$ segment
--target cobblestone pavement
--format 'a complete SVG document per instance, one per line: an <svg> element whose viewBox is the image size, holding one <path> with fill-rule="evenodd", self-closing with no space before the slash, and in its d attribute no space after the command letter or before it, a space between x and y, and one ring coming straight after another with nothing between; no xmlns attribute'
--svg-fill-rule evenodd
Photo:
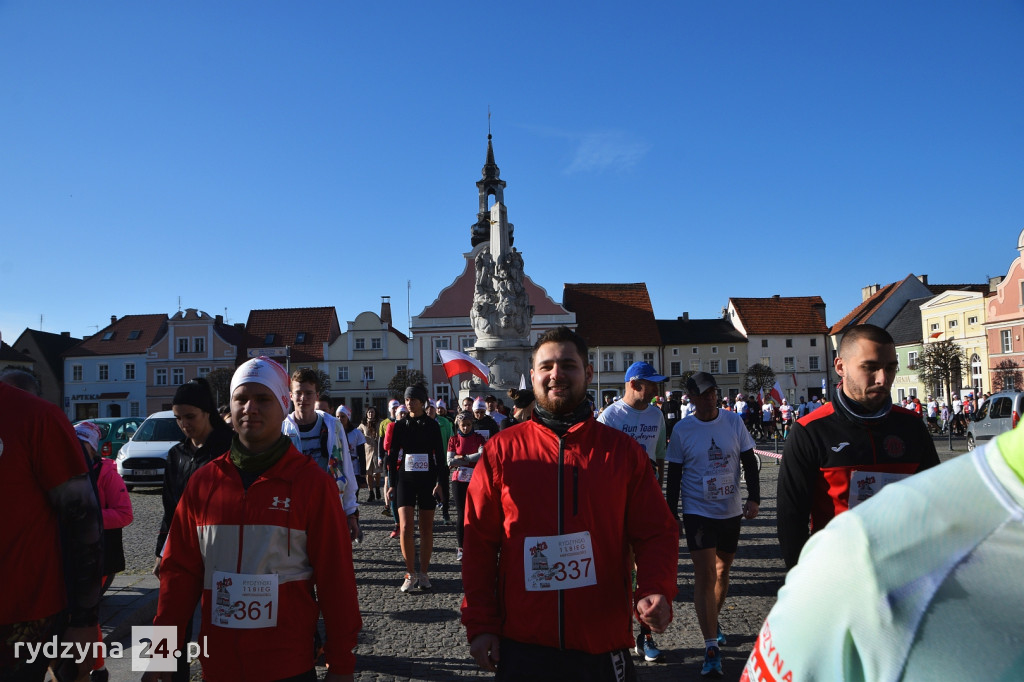
<svg viewBox="0 0 1024 682"><path fill-rule="evenodd" d="M382 516L380 503L363 503L361 515L366 540L353 551L363 623L357 650L356 680L370 681L401 680L456 680L489 677L471 660L464 630L459 621L461 597L460 565L455 559L455 528L435 523L435 549L430 574L434 590L403 595L398 588L405 572L397 540L387 538L393 526L391 518ZM722 650L726 680L737 680L750 649L784 579L784 569L775 535L775 493L779 469L774 460L765 457L761 472L762 502L758 518L744 523L728 597L720 620L730 640ZM692 567L683 542L678 558L679 593L674 604L675 618L668 631L655 639L664 652L664 662L648 663L635 659L639 680L698 680L704 645L692 606L693 594ZM156 530L159 524L159 496L154 489L138 489L131 494L137 520L124 532L129 573L145 573L151 569ZM944 438L935 439L942 460L961 454L964 449L962 440L950 451ZM758 447L772 451L772 444L761 442Z"/></svg>

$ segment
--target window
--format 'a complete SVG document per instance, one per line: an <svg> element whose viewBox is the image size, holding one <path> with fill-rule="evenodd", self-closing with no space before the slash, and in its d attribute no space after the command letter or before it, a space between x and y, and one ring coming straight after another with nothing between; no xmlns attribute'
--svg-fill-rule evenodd
<svg viewBox="0 0 1024 682"><path fill-rule="evenodd" d="M738 360L734 359L727 359L727 373L733 374L738 373Z"/></svg>
<svg viewBox="0 0 1024 682"><path fill-rule="evenodd" d="M166 386L168 383L168 378L167 369L155 369L154 381L156 386Z"/></svg>
<svg viewBox="0 0 1024 682"><path fill-rule="evenodd" d="M643 356L643 362L653 365L655 356L655 354L651 352L644 352L642 358Z"/></svg>
<svg viewBox="0 0 1024 682"><path fill-rule="evenodd" d="M763 348L767 348L768 346L768 340L766 339L762 339L761 342L761 347Z"/></svg>
<svg viewBox="0 0 1024 682"><path fill-rule="evenodd" d="M906 394L905 389L901 388L897 390L898 395L898 399L901 403L906 397Z"/></svg>
<svg viewBox="0 0 1024 682"><path fill-rule="evenodd" d="M134 402L130 402L130 412L129 417L140 417L140 403L136 401L132 401Z"/></svg>
<svg viewBox="0 0 1024 682"><path fill-rule="evenodd" d="M468 349L474 346L475 341L475 337L462 336L460 339L460 350L464 352Z"/></svg>
<svg viewBox="0 0 1024 682"><path fill-rule="evenodd" d="M713 374L720 374L720 360L709 360L709 372Z"/></svg>
<svg viewBox="0 0 1024 682"><path fill-rule="evenodd" d="M364 382L370 382L374 381L374 366L363 366L362 374Z"/></svg>
<svg viewBox="0 0 1024 682"><path fill-rule="evenodd" d="M820 371L819 356L809 356L808 361L808 367L809 371Z"/></svg>
<svg viewBox="0 0 1024 682"><path fill-rule="evenodd" d="M193 337L193 352L198 353L205 353L205 337Z"/></svg>
<svg viewBox="0 0 1024 682"><path fill-rule="evenodd" d="M126 363L124 367L124 379L130 381L135 379L135 363Z"/></svg>
<svg viewBox="0 0 1024 682"><path fill-rule="evenodd" d="M760 364L769 367L771 366L771 361L770 357L763 357L761 358L760 359Z"/></svg>
<svg viewBox="0 0 1024 682"><path fill-rule="evenodd" d="M712 346L711 349L711 353L714 354L718 354L718 347L716 346Z"/></svg>
<svg viewBox="0 0 1024 682"><path fill-rule="evenodd" d="M952 329L957 327L958 325L958 320L954 319L948 322L948 327Z"/></svg>
<svg viewBox="0 0 1024 682"><path fill-rule="evenodd" d="M434 396L436 400L443 400L447 405L450 401L450 387L448 383L434 384Z"/></svg>
<svg viewBox="0 0 1024 682"><path fill-rule="evenodd" d="M408 369L406 365L397 365L396 368L396 373L403 372L404 372Z"/></svg>
<svg viewBox="0 0 1024 682"><path fill-rule="evenodd" d="M935 331L939 329L939 324L937 323L931 323L930 327L931 331Z"/></svg>
<svg viewBox="0 0 1024 682"><path fill-rule="evenodd" d="M1008 353L1012 352L1012 345L1011 330L1001 330L1000 333L1001 344L1003 353Z"/></svg>
<svg viewBox="0 0 1024 682"><path fill-rule="evenodd" d="M298 332L296 335L295 344L302 344L307 342L307 332Z"/></svg>
<svg viewBox="0 0 1024 682"><path fill-rule="evenodd" d="M172 368L172 385L180 385L184 384L184 368Z"/></svg>
<svg viewBox="0 0 1024 682"><path fill-rule="evenodd" d="M356 338L354 344L354 350L365 350L365 338Z"/></svg>
<svg viewBox="0 0 1024 682"><path fill-rule="evenodd" d="M1024 282L1023 280L1020 284L1021 300L1021 305L1024 305Z"/></svg>
<svg viewBox="0 0 1024 682"><path fill-rule="evenodd" d="M595 360L595 355L593 352L589 352L588 355L588 363L591 367L595 366L596 358Z"/></svg>
<svg viewBox="0 0 1024 682"><path fill-rule="evenodd" d="M341 381L345 382L349 381L349 368L346 366L339 366L337 369L337 381Z"/></svg>
<svg viewBox="0 0 1024 682"><path fill-rule="evenodd" d="M736 346L729 346L729 353L735 353Z"/></svg>
<svg viewBox="0 0 1024 682"><path fill-rule="evenodd" d="M809 340L810 344L809 342L810 347L816 347L816 338L812 338L810 339Z"/></svg>
<svg viewBox="0 0 1024 682"><path fill-rule="evenodd" d="M211 367L199 367L197 370L197 377L205 378L211 371Z"/></svg>
<svg viewBox="0 0 1024 682"><path fill-rule="evenodd" d="M189 340L187 337L177 338L177 353L189 353Z"/></svg>
<svg viewBox="0 0 1024 682"><path fill-rule="evenodd" d="M698 354L699 352L699 348L697 347L692 347L691 352L693 354Z"/></svg>
<svg viewBox="0 0 1024 682"><path fill-rule="evenodd" d="M437 362L441 362L440 357L437 351L450 348L449 341L448 337L435 337L434 342L435 355Z"/></svg>
<svg viewBox="0 0 1024 682"><path fill-rule="evenodd" d="M792 356L784 356L784 371L791 372L795 372L795 358Z"/></svg>
<svg viewBox="0 0 1024 682"><path fill-rule="evenodd" d="M983 377L982 372L982 363L979 355L975 353L970 357L971 367L971 374L972 388L979 390L982 388Z"/></svg>
<svg viewBox="0 0 1024 682"><path fill-rule="evenodd" d="M916 398L917 396L917 389L913 387L912 387L908 389L909 394L908 397L911 398Z"/></svg>
<svg viewBox="0 0 1024 682"><path fill-rule="evenodd" d="M681 367L681 363L677 361L670 362L670 376L677 377L682 375Z"/></svg>
<svg viewBox="0 0 1024 682"><path fill-rule="evenodd" d="M968 318L968 324L972 325L976 325L978 322L978 317L976 316L972 316Z"/></svg>
<svg viewBox="0 0 1024 682"><path fill-rule="evenodd" d="M634 353L630 352L623 352L623 372L627 371L630 366L634 363Z"/></svg>
<svg viewBox="0 0 1024 682"><path fill-rule="evenodd" d="M141 330L131 330L128 336L128 340L137 340L141 334ZM133 416L139 416L137 415L130 415Z"/></svg>
<svg viewBox="0 0 1024 682"><path fill-rule="evenodd" d="M907 369L916 369L917 365L917 361L918 353L912 351L908 353L908 357Z"/></svg>
<svg viewBox="0 0 1024 682"><path fill-rule="evenodd" d="M273 333L267 333L264 338L264 345L272 345L275 341L276 335Z"/></svg>
<svg viewBox="0 0 1024 682"><path fill-rule="evenodd" d="M788 349L793 347L793 339L786 339L785 341L785 345Z"/></svg>
<svg viewBox="0 0 1024 682"><path fill-rule="evenodd" d="M674 356L678 356L679 354L679 349L677 348L673 348L672 351L672 355Z"/></svg>
<svg viewBox="0 0 1024 682"><path fill-rule="evenodd" d="M115 332L111 331L109 331L104 334L101 340L104 341L109 341L113 339Z"/></svg>
<svg viewBox="0 0 1024 682"><path fill-rule="evenodd" d="M690 360L690 371L697 372L701 370L701 360Z"/></svg>
<svg viewBox="0 0 1024 682"><path fill-rule="evenodd" d="M377 337L371 339L371 350L381 350L382 344L381 338Z"/></svg>
<svg viewBox="0 0 1024 682"><path fill-rule="evenodd" d="M72 365L72 381L83 381L83 365Z"/></svg>
<svg viewBox="0 0 1024 682"><path fill-rule="evenodd" d="M614 371L614 353L610 352L603 352L602 355L602 370L607 372Z"/></svg>
<svg viewBox="0 0 1024 682"><path fill-rule="evenodd" d="M109 381L109 366L106 364L98 364L98 381Z"/></svg>

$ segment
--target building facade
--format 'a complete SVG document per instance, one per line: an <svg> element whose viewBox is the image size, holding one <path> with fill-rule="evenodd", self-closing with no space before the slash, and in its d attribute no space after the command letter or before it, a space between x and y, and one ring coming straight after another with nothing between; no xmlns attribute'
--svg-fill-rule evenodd
<svg viewBox="0 0 1024 682"><path fill-rule="evenodd" d="M1020 390L1024 385L1019 384L1024 366L1024 230L1019 234L1017 245L1018 256L1010 264L1006 276L992 280L993 295L986 299L986 315L985 328L989 360L987 369L991 391L1008 390Z"/></svg>

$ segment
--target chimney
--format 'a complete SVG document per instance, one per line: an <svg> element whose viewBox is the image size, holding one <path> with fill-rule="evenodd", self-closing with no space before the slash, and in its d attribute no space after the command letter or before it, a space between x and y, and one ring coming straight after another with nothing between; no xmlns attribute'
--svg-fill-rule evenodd
<svg viewBox="0 0 1024 682"><path fill-rule="evenodd" d="M780 299L780 295L779 294L775 294L772 296L773 300L778 300Z"/></svg>
<svg viewBox="0 0 1024 682"><path fill-rule="evenodd" d="M110 321L112 325L113 324L116 323L117 319L117 316L115 315L111 315Z"/></svg>
<svg viewBox="0 0 1024 682"><path fill-rule="evenodd" d="M68 338L70 338L70 334L71 335L70 331L63 331L60 333L61 337Z"/></svg>
<svg viewBox="0 0 1024 682"><path fill-rule="evenodd" d="M223 316L224 315L215 315L215 324L219 326L222 325L224 321Z"/></svg>
<svg viewBox="0 0 1024 682"><path fill-rule="evenodd" d="M390 300L390 296L382 296L381 309L380 315L382 322L388 325L392 325L392 318Z"/></svg>
<svg viewBox="0 0 1024 682"><path fill-rule="evenodd" d="M1004 277L1000 275L1001 276L989 277L989 291L993 292L997 291L998 285L1002 282Z"/></svg>
<svg viewBox="0 0 1024 682"><path fill-rule="evenodd" d="M867 300L879 291L880 285L876 283L862 288L862 302Z"/></svg>
<svg viewBox="0 0 1024 682"><path fill-rule="evenodd" d="M688 321L689 317L688 316L688 312L684 312L678 319L681 321Z"/></svg>
<svg viewBox="0 0 1024 682"><path fill-rule="evenodd" d="M812 307L821 319L823 325L827 325L826 320L826 306L824 302L812 304Z"/></svg>
<svg viewBox="0 0 1024 682"><path fill-rule="evenodd" d="M923 275L918 275L917 277L921 283L927 286L928 284L928 275L926 274L921 274Z"/></svg>

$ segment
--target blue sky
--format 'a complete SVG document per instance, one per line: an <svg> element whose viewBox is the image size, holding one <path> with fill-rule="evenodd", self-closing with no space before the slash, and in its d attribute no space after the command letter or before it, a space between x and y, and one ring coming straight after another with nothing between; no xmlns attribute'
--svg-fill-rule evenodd
<svg viewBox="0 0 1024 682"><path fill-rule="evenodd" d="M26 327L88 335L108 324L110 315L176 312L180 303L243 323L252 308L335 305L342 325L390 294L398 327L405 328L408 280L413 316L461 271L477 209L476 186L485 157L488 105L509 216L529 275L558 300L565 282L647 282L657 317L717 317L729 297L822 295L832 323L859 303L861 287L926 272L933 283L976 282L1007 272L1024 220L1024 5L1020 2L683 2L613 3L99 2L0 2L0 330L10 342Z"/></svg>

